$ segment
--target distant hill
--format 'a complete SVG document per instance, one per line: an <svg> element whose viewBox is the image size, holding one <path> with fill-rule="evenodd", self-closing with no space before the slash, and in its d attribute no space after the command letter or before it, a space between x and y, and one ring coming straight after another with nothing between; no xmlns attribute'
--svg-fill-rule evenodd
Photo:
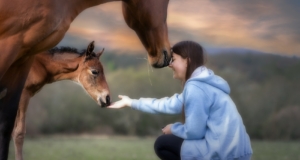
<svg viewBox="0 0 300 160"><path fill-rule="evenodd" d="M297 70L299 69L300 65L300 57L290 57L278 55L261 53L262 52L256 52L252 51L252 52L240 54L240 52L224 52L219 54L209 55L208 64L215 67L219 69L226 67L233 67L237 69L242 72L247 72L249 78L258 81L264 80L272 76L276 75L282 76L288 78L299 78L300 74L297 74Z"/></svg>

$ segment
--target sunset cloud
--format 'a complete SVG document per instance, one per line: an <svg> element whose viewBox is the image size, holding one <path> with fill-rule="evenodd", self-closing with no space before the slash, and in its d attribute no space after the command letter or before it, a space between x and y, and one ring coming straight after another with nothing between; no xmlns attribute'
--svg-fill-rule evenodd
<svg viewBox="0 0 300 160"><path fill-rule="evenodd" d="M175 43L182 40L193 40L201 43L204 47L215 48L246 48L271 53L289 55L296 55L300 56L300 21L298 17L300 14L300 2L296 0L280 1L282 0L264 1L256 0L248 1L232 0L228 1L192 0L170 0L168 10L168 17L167 21L169 30L169 37L171 44ZM121 2L110 2L86 10L75 19L65 37L59 45L73 45L84 46L90 41L95 40L99 47L105 47L106 49L128 53L146 52L134 31L127 26L124 21L121 8Z"/></svg>

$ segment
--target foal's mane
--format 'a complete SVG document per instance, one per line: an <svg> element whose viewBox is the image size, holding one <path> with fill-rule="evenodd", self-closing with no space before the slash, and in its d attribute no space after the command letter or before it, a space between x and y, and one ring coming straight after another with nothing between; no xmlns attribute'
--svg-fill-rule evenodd
<svg viewBox="0 0 300 160"><path fill-rule="evenodd" d="M82 50L80 53L76 48L63 46L61 47L55 47L47 51L54 56L56 54L60 54L69 53L78 54L79 56L80 57L84 55L86 51L87 50Z"/></svg>

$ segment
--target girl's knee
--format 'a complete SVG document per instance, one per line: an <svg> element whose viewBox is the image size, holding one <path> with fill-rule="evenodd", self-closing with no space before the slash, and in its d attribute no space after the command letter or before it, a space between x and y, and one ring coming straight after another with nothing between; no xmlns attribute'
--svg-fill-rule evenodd
<svg viewBox="0 0 300 160"><path fill-rule="evenodd" d="M156 140L154 144L154 148L155 152L156 152L162 148L163 148L163 145L166 144L165 140L166 142L165 138L166 140L166 135L162 135L160 136L156 139Z"/></svg>

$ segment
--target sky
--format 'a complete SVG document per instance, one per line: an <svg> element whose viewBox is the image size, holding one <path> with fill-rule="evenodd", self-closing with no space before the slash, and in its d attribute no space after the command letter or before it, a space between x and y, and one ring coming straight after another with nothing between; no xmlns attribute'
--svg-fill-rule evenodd
<svg viewBox="0 0 300 160"><path fill-rule="evenodd" d="M190 40L198 42L208 50L219 50L231 48L242 49L248 49L268 53L291 56L295 55L300 56L300 0L218 0L169 0L167 21L169 34L169 38L171 45L183 40ZM70 46L80 48L87 46L89 42L94 40L97 49L104 48L106 50L128 54L146 54L146 52L134 31L129 28L124 21L122 13L121 2L109 2L85 10L74 20L65 36L58 46Z"/></svg>

